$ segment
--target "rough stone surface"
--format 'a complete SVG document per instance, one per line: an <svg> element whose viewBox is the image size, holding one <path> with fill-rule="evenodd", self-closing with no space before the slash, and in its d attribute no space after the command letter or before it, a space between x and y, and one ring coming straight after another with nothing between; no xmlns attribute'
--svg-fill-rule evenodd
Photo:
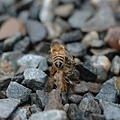
<svg viewBox="0 0 120 120"><path fill-rule="evenodd" d="M87 86L84 84L78 84L74 86L74 91L77 95L78 94L86 93L88 90Z"/></svg>
<svg viewBox="0 0 120 120"><path fill-rule="evenodd" d="M70 52L70 54L76 57L81 56L83 56L86 52L86 47L82 44L78 42L73 42L75 43L69 43L66 45L66 49Z"/></svg>
<svg viewBox="0 0 120 120"><path fill-rule="evenodd" d="M99 105L93 98L89 98L85 97L86 98L83 98L78 107L80 110L86 110L84 111L92 113L96 113L100 114L101 112L100 106Z"/></svg>
<svg viewBox="0 0 120 120"><path fill-rule="evenodd" d="M11 114L16 108L18 106L20 102L19 100L10 98L11 99L6 98L8 99L0 99L0 119L2 120L3 118L3 120L8 118Z"/></svg>
<svg viewBox="0 0 120 120"><path fill-rule="evenodd" d="M110 79L103 84L101 89L99 93L97 94L96 99L97 99L110 102L115 102L117 98L117 90L115 89L114 82L116 79L116 77L114 77Z"/></svg>
<svg viewBox="0 0 120 120"><path fill-rule="evenodd" d="M60 95L60 91L58 90L53 89L49 94L48 97L48 102L46 106L45 105L45 110L56 109L63 109L62 101Z"/></svg>
<svg viewBox="0 0 120 120"><path fill-rule="evenodd" d="M40 22L33 20L28 20L26 23L26 27L28 34L30 37L31 42L34 44L41 41L42 40L46 37L47 33L46 29Z"/></svg>
<svg viewBox="0 0 120 120"><path fill-rule="evenodd" d="M14 18L12 18L8 19L4 24L2 24L0 31L0 40L2 40L12 36L16 33L19 32L24 36L26 33L26 31L23 23L20 21Z"/></svg>
<svg viewBox="0 0 120 120"><path fill-rule="evenodd" d="M36 93L38 97L38 98L41 102L42 106L42 108L44 108L48 101L48 93L40 90L37 90Z"/></svg>
<svg viewBox="0 0 120 120"><path fill-rule="evenodd" d="M73 95L69 97L69 101L77 104L78 103L82 100L82 96L74 94Z"/></svg>
<svg viewBox="0 0 120 120"><path fill-rule="evenodd" d="M6 96L9 98L13 98L21 100L22 102L27 101L31 92L31 90L27 88L22 85L17 83L18 82L10 82L10 83L6 91Z"/></svg>
<svg viewBox="0 0 120 120"><path fill-rule="evenodd" d="M24 79L23 83L25 84L29 87L35 90L40 89L42 89L44 84L45 84L47 74L45 73L41 70L34 68L28 68L30 69L26 69L23 74L24 74L25 81Z"/></svg>
<svg viewBox="0 0 120 120"><path fill-rule="evenodd" d="M37 68L37 67L42 70L44 70L44 71L48 69L47 61L45 57L32 54L28 54L26 55L25 55L20 59L17 61L17 64L21 66L24 66L30 68Z"/></svg>
<svg viewBox="0 0 120 120"><path fill-rule="evenodd" d="M28 119L31 120L66 120L67 118L67 116L65 112L61 110L47 110L49 111L39 112L34 114Z"/></svg>

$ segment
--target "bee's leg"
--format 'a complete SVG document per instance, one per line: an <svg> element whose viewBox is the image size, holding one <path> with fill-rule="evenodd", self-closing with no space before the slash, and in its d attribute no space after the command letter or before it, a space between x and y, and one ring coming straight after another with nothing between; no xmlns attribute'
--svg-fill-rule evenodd
<svg viewBox="0 0 120 120"><path fill-rule="evenodd" d="M56 69L53 65L50 67L50 77L53 77L55 74L57 70Z"/></svg>

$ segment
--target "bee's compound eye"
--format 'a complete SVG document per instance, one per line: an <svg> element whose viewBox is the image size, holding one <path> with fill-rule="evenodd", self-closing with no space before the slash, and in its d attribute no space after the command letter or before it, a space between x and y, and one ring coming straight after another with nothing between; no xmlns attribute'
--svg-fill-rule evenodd
<svg viewBox="0 0 120 120"><path fill-rule="evenodd" d="M62 66L62 62L56 62L55 65L57 68L61 68Z"/></svg>

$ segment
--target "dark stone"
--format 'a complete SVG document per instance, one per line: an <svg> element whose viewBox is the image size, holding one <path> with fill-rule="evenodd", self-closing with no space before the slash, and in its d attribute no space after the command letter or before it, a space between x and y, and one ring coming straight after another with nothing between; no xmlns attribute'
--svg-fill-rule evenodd
<svg viewBox="0 0 120 120"><path fill-rule="evenodd" d="M31 42L34 44L39 42L45 39L45 38L47 34L46 28L43 26L44 25L39 22L35 20L28 20L26 23L26 27L28 34L30 37Z"/></svg>
<svg viewBox="0 0 120 120"><path fill-rule="evenodd" d="M18 82L10 82L10 83L6 91L6 96L9 98L13 98L21 100L21 102L27 101L31 92L31 90L27 88L22 85L17 83Z"/></svg>
<svg viewBox="0 0 120 120"><path fill-rule="evenodd" d="M3 14L1 15L0 16L0 24L4 22L10 18L10 15L8 14ZM0 2L0 4L1 4L1 3Z"/></svg>
<svg viewBox="0 0 120 120"><path fill-rule="evenodd" d="M17 71L18 67L16 62L18 59L22 57L22 53L19 51L14 51L10 52L4 52L2 55L2 60L6 60L10 63L8 64L11 64L11 68L12 67L14 71Z"/></svg>
<svg viewBox="0 0 120 120"><path fill-rule="evenodd" d="M27 53L29 49L30 45L30 41L29 37L25 37L25 38L19 41L15 44L13 49L15 50L19 50L24 53Z"/></svg>
<svg viewBox="0 0 120 120"><path fill-rule="evenodd" d="M32 114L35 113L42 111L41 110L36 104L32 104L34 105L30 106L30 111Z"/></svg>
<svg viewBox="0 0 120 120"><path fill-rule="evenodd" d="M82 63L76 66L76 68L80 73L80 74L79 78L88 82L94 82L97 78L97 69L93 67L90 63L91 62L86 62Z"/></svg>
<svg viewBox="0 0 120 120"><path fill-rule="evenodd" d="M44 85L46 80L47 74L45 73L41 70L34 68L28 68L30 69L26 69L23 74L25 79L24 79L23 83L29 87L30 88L34 90L38 90L43 89Z"/></svg>
<svg viewBox="0 0 120 120"><path fill-rule="evenodd" d="M21 39L22 35L19 31L18 33L17 33L11 37L7 39L3 42L3 49L4 51L8 51L12 50L15 43Z"/></svg>
<svg viewBox="0 0 120 120"><path fill-rule="evenodd" d="M99 93L97 94L96 99L97 99L109 102L116 102L117 98L117 90L115 88L114 83L116 79L116 77L112 77L112 78L108 80L103 84L101 89Z"/></svg>
<svg viewBox="0 0 120 120"><path fill-rule="evenodd" d="M41 101L42 107L43 109L45 107L48 101L48 93L40 90L37 90L36 93L39 100Z"/></svg>
<svg viewBox="0 0 120 120"><path fill-rule="evenodd" d="M89 119L92 120L105 120L105 119L104 115L98 114L96 114L92 113L91 115L90 113Z"/></svg>
<svg viewBox="0 0 120 120"><path fill-rule="evenodd" d="M68 33L63 33L60 38L63 42L67 43L68 42L73 42L80 41L80 40L82 37L82 35L80 31L78 30L73 30L75 31L66 32Z"/></svg>
<svg viewBox="0 0 120 120"><path fill-rule="evenodd" d="M20 102L19 100L11 98L10 99L8 98L6 99L0 99L0 119L3 120L7 119L15 109L16 109Z"/></svg>
<svg viewBox="0 0 120 120"><path fill-rule="evenodd" d="M30 9L30 13L29 17L32 19L33 19L37 20L39 17L39 13L40 5L36 3L38 2L35 2L31 5Z"/></svg>
<svg viewBox="0 0 120 120"><path fill-rule="evenodd" d="M68 112L67 111L68 115L69 120L75 120L76 114L79 110L78 111L77 105L72 103L72 104L69 105Z"/></svg>
<svg viewBox="0 0 120 120"><path fill-rule="evenodd" d="M66 48L68 51L69 53L70 51L70 54L76 57L80 56L80 57L86 54L86 47L82 44L79 42L73 42L75 43L70 43L66 44Z"/></svg>
<svg viewBox="0 0 120 120"><path fill-rule="evenodd" d="M73 103L77 103L76 104L80 102L82 100L82 96L74 94L71 96L70 96L68 100Z"/></svg>

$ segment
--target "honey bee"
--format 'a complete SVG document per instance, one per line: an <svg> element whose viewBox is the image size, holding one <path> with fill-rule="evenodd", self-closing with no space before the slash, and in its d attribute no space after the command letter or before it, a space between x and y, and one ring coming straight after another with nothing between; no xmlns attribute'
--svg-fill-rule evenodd
<svg viewBox="0 0 120 120"><path fill-rule="evenodd" d="M55 42L51 44L50 49L51 54L53 62L53 64L50 71L50 75L51 77L53 76L55 81L55 85L58 86L56 87L62 91L66 91L67 89L67 83L72 83L70 79L72 75L73 76L74 76L75 64L75 62L72 55L71 55L67 52L62 44L58 42Z"/></svg>

